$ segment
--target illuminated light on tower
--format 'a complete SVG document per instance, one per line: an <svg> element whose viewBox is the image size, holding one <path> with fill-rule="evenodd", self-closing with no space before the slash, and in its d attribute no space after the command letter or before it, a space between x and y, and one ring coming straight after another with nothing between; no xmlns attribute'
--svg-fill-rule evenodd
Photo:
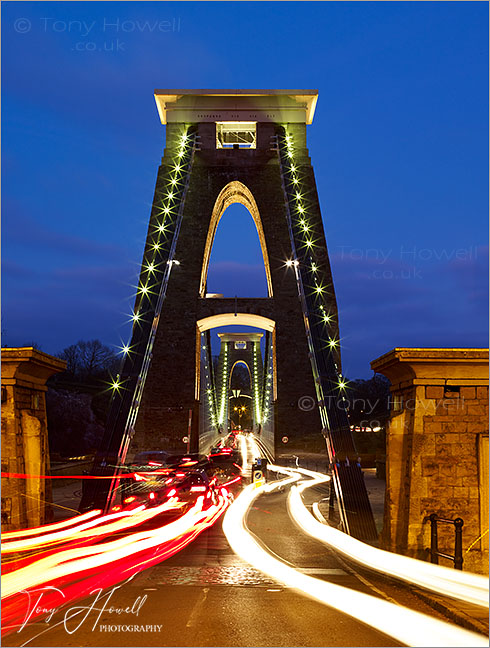
<svg viewBox="0 0 490 648"><path fill-rule="evenodd" d="M222 388L220 410L218 420L219 425L222 425L224 421L225 413L227 391L228 369L228 342L224 342L224 356L223 367Z"/></svg>
<svg viewBox="0 0 490 648"><path fill-rule="evenodd" d="M260 399L260 394L258 380L258 366L257 355L258 343L254 343L253 350L254 374L254 401L256 416L256 420L259 425L261 422Z"/></svg>

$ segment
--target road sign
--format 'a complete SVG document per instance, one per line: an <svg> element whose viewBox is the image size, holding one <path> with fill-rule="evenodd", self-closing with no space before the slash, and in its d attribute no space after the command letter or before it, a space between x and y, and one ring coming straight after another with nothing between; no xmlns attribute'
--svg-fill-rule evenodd
<svg viewBox="0 0 490 648"><path fill-rule="evenodd" d="M282 438L282 442L285 443L289 442L287 441L289 440L287 436L283 436Z"/></svg>
<svg viewBox="0 0 490 648"><path fill-rule="evenodd" d="M253 471L253 481L255 482L262 481L263 479L263 473L261 470L257 469Z"/></svg>
<svg viewBox="0 0 490 648"><path fill-rule="evenodd" d="M182 438L182 442L184 443L188 443L189 442L189 438L186 436Z"/></svg>

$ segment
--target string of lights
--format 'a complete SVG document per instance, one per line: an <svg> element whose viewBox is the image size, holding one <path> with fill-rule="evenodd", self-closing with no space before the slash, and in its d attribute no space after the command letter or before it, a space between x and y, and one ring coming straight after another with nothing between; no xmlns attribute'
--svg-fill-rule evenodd
<svg viewBox="0 0 490 648"><path fill-rule="evenodd" d="M272 338L271 334L267 331L264 365L263 376L262 399L262 425L264 425L270 420L269 415L273 394L273 351Z"/></svg>
<svg viewBox="0 0 490 648"><path fill-rule="evenodd" d="M334 484L344 530L357 536L378 537L365 487L357 494L352 481L357 476L347 470L340 474L336 467L337 456L354 459L357 455L345 408L338 403L345 398L346 382L338 370L340 343L335 315L335 300L330 275L320 254L324 246L321 218L319 218L318 197L311 188L312 184L306 165L302 163L302 153L295 145L293 135L282 128L277 137L277 148L281 172L292 252L292 258L286 261L286 266L294 269L304 317L307 340L323 434L325 438L330 460L334 467ZM345 488L357 501L357 505L364 514L356 516L350 515L344 503L344 493Z"/></svg>
<svg viewBox="0 0 490 648"><path fill-rule="evenodd" d="M207 332L207 338L205 337L205 333L201 333L201 345L202 349L201 362L204 366L204 380L208 417L211 423L212 427L217 429L217 423L218 419L217 412L216 394L212 369L212 358L210 341L209 336L209 332Z"/></svg>
<svg viewBox="0 0 490 648"><path fill-rule="evenodd" d="M229 342L223 342L223 354L222 371L220 383L220 403L218 419L218 425L221 426L227 421L228 417L228 364L229 360L228 356L229 350Z"/></svg>
<svg viewBox="0 0 490 648"><path fill-rule="evenodd" d="M107 510L111 506L118 479L119 467L124 461L132 437L151 360L153 347L159 320L171 272L180 263L174 257L183 214L183 210L196 144L196 135L185 129L175 140L172 146L165 149L173 154L171 162L162 166L154 200L139 282L137 287L135 305L131 318L133 322L131 341L122 347L123 357L121 371L110 385L112 400L104 437L100 447L105 449L95 458L93 473L99 476L112 471L113 477L110 487L98 482L93 489L87 489L80 506L81 511L91 507L97 502Z"/></svg>
<svg viewBox="0 0 490 648"><path fill-rule="evenodd" d="M260 426L262 422L262 412L261 405L262 397L260 387L260 371L259 367L260 349L260 342L253 342L253 394L255 417L255 422L257 426Z"/></svg>

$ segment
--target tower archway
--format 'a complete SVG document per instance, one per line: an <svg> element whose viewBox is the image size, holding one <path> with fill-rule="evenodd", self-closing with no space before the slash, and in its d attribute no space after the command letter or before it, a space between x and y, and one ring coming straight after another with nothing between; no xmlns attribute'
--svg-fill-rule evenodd
<svg viewBox="0 0 490 648"><path fill-rule="evenodd" d="M234 180L225 185L218 195L213 208L209 224L204 250L200 284L200 295L202 299L206 294L206 288L209 266L213 245L219 223L226 209L233 204L238 203L247 208L253 219L259 239L265 269L268 297L272 297L273 293L271 273L269 259L264 230L258 207L254 197L249 188L243 183L237 180Z"/></svg>

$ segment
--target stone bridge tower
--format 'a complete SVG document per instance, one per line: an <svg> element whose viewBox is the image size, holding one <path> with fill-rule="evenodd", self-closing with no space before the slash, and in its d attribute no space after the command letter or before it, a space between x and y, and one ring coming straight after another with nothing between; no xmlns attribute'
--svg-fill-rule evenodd
<svg viewBox="0 0 490 648"><path fill-rule="evenodd" d="M322 443L320 414L317 407L301 408L302 398L308 396L315 400L315 384L311 366L303 312L299 301L295 264L299 253L314 254L323 292L320 296L328 322L324 332L325 344L338 342L337 311L325 239L312 167L306 146L306 126L312 121L317 97L317 91L272 91L156 90L155 96L162 123L166 124L166 147L159 171L140 284L154 283L155 278L145 268L154 260L152 246L167 233L159 231L168 210L182 210L182 217L163 309L160 317L134 439L138 449L179 448L188 425L188 413L192 409L192 446L197 449L199 390L198 334L225 323L249 324L253 315L257 327L270 331L274 339L276 388L275 423L278 434L289 437L288 450L302 448L307 436L311 445ZM258 231L267 279L268 297L261 299L229 299L207 295L207 275L213 242L220 219L228 206L237 201L250 211ZM285 166L296 168L292 210L303 209L300 226L305 234L304 250L293 251L289 229ZM180 168L178 182L186 187L184 199L172 190L172 177L178 164L184 137L195 146L189 169ZM294 158L281 159L278 149L286 147L286 135ZM296 205L295 193L302 197ZM135 312L143 305L140 300Z"/></svg>
<svg viewBox="0 0 490 648"><path fill-rule="evenodd" d="M314 174L306 143L307 125L312 124L317 98L316 90L155 90L155 97L161 122L166 125L166 145L158 173L135 308L133 334L121 373L114 385L114 400L100 457L95 462L102 466L121 463L129 450L163 449L182 450L182 439L190 431L191 448L197 451L201 394L201 352L212 328L227 325L254 326L269 333L274 382L274 421L277 451L282 436L289 437L287 451L319 449L326 440L331 460L357 456L344 409L337 406L343 389L338 348L339 333L336 302ZM233 203L242 203L251 213L259 236L267 280L268 296L262 299L229 299L207 294L207 274L215 233L224 211Z"/></svg>

